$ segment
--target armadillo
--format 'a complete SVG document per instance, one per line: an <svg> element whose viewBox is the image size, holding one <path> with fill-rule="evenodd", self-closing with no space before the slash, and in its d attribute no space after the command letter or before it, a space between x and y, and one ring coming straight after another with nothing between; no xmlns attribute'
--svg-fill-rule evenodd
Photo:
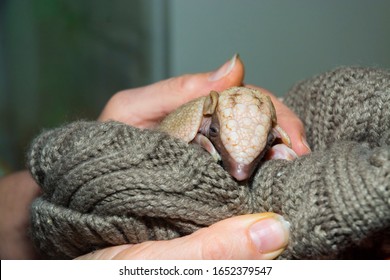
<svg viewBox="0 0 390 280"><path fill-rule="evenodd" d="M286 132L278 125L274 106L269 96L255 89L244 87L233 87L221 92L211 91L209 95L195 99L183 105L163 119L158 128L174 137L179 138L188 143L197 143L210 153L216 161L221 161L223 167L238 181L244 181L251 177L254 171L265 154L270 149L276 138L282 139L283 145L289 147L290 152L285 156L275 156L279 158L293 159L289 156L294 153L291 149L291 141Z"/></svg>

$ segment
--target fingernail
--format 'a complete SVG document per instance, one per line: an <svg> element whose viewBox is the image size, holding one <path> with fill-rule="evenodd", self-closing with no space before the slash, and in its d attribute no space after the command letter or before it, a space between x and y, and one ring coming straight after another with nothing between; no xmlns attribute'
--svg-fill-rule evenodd
<svg viewBox="0 0 390 280"><path fill-rule="evenodd" d="M209 77L209 81L215 81L220 79L230 73L234 67L236 63L237 59L239 55L237 54L236 53L233 57L218 69L212 73L211 73Z"/></svg>
<svg viewBox="0 0 390 280"><path fill-rule="evenodd" d="M275 217L267 218L261 220L257 222L250 227L250 235L252 240L258 251L263 254L268 254L274 252L280 251L287 246L289 237L289 232L290 224L281 216L275 214Z"/></svg>

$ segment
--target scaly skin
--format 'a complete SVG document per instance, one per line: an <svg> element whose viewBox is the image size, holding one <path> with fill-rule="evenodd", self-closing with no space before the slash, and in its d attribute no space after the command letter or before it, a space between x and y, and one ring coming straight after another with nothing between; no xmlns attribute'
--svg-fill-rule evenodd
<svg viewBox="0 0 390 280"><path fill-rule="evenodd" d="M170 114L163 120L158 129L166 132L172 136L183 140L188 143L192 141L195 137L198 132L200 126L203 118L203 109L206 97L202 97L193 100L183 105L176 110Z"/></svg>
<svg viewBox="0 0 390 280"><path fill-rule="evenodd" d="M252 175L260 160L264 155L276 137L280 138L287 146L291 146L289 137L277 124L275 110L269 97L257 90L243 87L234 87L218 93L214 91L208 96L199 98L185 104L169 115L160 124L159 129L177 138L183 139L184 141L197 143L207 150L217 160L221 159L223 167L238 181L245 181ZM277 158L291 159L289 155L277 152Z"/></svg>
<svg viewBox="0 0 390 280"><path fill-rule="evenodd" d="M259 91L246 88L240 88L236 87L223 91L220 95L216 112L220 125L220 137L225 148L230 155L237 163L250 164L264 149L267 143L268 135L276 120L274 107L269 97L260 93Z"/></svg>

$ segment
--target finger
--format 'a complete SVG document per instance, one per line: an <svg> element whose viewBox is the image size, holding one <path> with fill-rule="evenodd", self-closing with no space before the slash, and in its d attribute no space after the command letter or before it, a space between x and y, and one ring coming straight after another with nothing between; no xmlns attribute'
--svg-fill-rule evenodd
<svg viewBox="0 0 390 280"><path fill-rule="evenodd" d="M20 171L0 178L0 204L1 208L0 215L0 257L3 259L34 259L38 257L29 235L28 233L30 210L32 201L41 194L41 190L27 170L23 171Z"/></svg>
<svg viewBox="0 0 390 280"><path fill-rule="evenodd" d="M234 57L225 63L219 68L212 72L185 75L161 81L151 85L139 88L123 91L116 94L112 97L103 111L99 118L100 121L113 120L121 121L134 126L143 127L148 127L153 126L156 122L181 105L195 98L209 94L211 90L221 91L229 87L241 85L244 77L244 66L237 54Z"/></svg>
<svg viewBox="0 0 390 280"><path fill-rule="evenodd" d="M238 216L224 220L187 236L167 241L150 241L135 245L123 245L104 249L79 257L79 259L272 259L277 257L284 249L287 245L289 236L289 224L279 215L272 213L257 214Z"/></svg>
<svg viewBox="0 0 390 280"><path fill-rule="evenodd" d="M158 94L160 98L170 100L170 102L164 102L163 112L168 113L175 109L179 106L195 98L208 95L212 90L221 91L229 87L242 85L244 75L244 66L238 55L234 55L232 59L229 60L216 70L212 72L193 74L189 74L166 80L160 82L146 87L145 90L152 93L155 89L159 89Z"/></svg>
<svg viewBox="0 0 390 280"><path fill-rule="evenodd" d="M267 90L266 89L251 85L246 85L246 86L257 89L266 94L269 95L275 107L277 118L278 123L289 136L292 144L292 148L298 156L302 156L311 152L310 148L306 140L306 136L303 123L293 111L289 108L280 100Z"/></svg>

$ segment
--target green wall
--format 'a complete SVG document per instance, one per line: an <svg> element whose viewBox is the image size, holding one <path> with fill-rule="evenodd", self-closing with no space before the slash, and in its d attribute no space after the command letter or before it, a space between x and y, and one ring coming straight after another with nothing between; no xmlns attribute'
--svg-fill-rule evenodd
<svg viewBox="0 0 390 280"><path fill-rule="evenodd" d="M4 170L5 161L12 169L24 168L25 152L34 136L44 128L49 128L78 119L95 119L111 95L122 89L151 83L150 55L151 45L151 29L149 25L151 12L148 6L149 1L119 0L110 1L78 0L9 0L1 1L0 12L0 163Z"/></svg>
<svg viewBox="0 0 390 280"><path fill-rule="evenodd" d="M364 65L390 68L390 1L386 0L293 0L215 0L211 1L205 0L171 0L172 12L170 19L171 33L171 75L177 75L182 73L203 71L207 69L213 69L238 52L246 64L246 82L261 85L281 96L297 81L341 65Z"/></svg>

